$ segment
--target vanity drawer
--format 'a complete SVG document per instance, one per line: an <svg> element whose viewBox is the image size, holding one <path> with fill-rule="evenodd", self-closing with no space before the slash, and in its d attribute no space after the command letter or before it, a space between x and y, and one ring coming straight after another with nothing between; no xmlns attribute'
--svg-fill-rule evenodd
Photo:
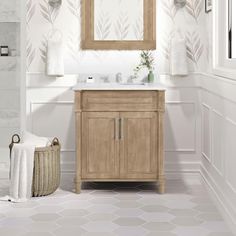
<svg viewBox="0 0 236 236"><path fill-rule="evenodd" d="M132 110L141 111L154 111L158 109L158 95L156 91L85 91L81 93L82 97L82 110L87 111L128 111Z"/></svg>

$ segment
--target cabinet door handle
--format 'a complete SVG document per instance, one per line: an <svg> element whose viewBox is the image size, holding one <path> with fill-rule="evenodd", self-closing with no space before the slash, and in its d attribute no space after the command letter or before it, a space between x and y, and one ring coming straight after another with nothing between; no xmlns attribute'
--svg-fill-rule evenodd
<svg viewBox="0 0 236 236"><path fill-rule="evenodd" d="M119 132L119 139L122 140L124 139L124 132L123 128L124 130L123 123L124 125L124 120L125 119L121 118L119 120L119 129L120 127Z"/></svg>
<svg viewBox="0 0 236 236"><path fill-rule="evenodd" d="M116 118L115 121L115 140L118 141L119 139L119 118Z"/></svg>

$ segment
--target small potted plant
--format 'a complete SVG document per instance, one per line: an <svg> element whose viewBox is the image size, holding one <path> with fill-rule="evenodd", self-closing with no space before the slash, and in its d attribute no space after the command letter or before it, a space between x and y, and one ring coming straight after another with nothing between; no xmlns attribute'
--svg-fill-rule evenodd
<svg viewBox="0 0 236 236"><path fill-rule="evenodd" d="M148 82L150 83L154 82L154 76L153 72L154 68L154 57L151 51L142 51L140 55L141 59L141 60L138 66L134 69L136 79L138 74L138 73L141 69L146 68L147 68L149 72L148 77Z"/></svg>

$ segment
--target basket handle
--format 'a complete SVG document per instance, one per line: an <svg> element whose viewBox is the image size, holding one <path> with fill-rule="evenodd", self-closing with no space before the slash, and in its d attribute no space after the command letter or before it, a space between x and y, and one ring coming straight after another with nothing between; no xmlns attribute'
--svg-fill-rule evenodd
<svg viewBox="0 0 236 236"><path fill-rule="evenodd" d="M59 146L60 144L59 139L55 137L52 141L52 146Z"/></svg>
<svg viewBox="0 0 236 236"><path fill-rule="evenodd" d="M19 143L20 143L20 136L18 134L14 134L12 137L12 140L9 146L10 150L11 151L13 147L14 144Z"/></svg>

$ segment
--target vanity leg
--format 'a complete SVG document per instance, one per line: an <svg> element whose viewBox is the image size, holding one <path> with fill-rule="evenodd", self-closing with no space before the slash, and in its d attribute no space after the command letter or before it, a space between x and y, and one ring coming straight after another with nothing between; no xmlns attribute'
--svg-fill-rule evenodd
<svg viewBox="0 0 236 236"><path fill-rule="evenodd" d="M160 194L164 194L165 192L165 178L161 178L160 180L159 178L158 184L159 182L158 190L159 195Z"/></svg>
<svg viewBox="0 0 236 236"><path fill-rule="evenodd" d="M81 184L83 183L79 182L76 182L75 190L76 194L80 194L81 192Z"/></svg>

